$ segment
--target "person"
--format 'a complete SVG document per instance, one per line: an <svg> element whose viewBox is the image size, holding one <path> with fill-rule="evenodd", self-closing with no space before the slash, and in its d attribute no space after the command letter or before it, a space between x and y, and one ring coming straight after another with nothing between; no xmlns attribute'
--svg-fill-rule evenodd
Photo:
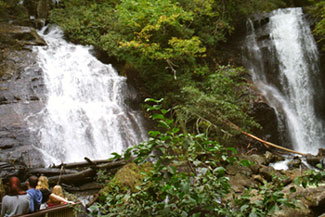
<svg viewBox="0 0 325 217"><path fill-rule="evenodd" d="M25 192L21 190L21 185L20 180L16 177L12 177L9 181L8 186L9 184L9 188L8 195L4 196L2 200L1 215L3 217L7 217L16 215L27 214L29 211L30 200L30 196Z"/></svg>
<svg viewBox="0 0 325 217"><path fill-rule="evenodd" d="M40 210L40 206L42 201L42 194L40 190L36 189L37 184L38 182L38 178L35 176L30 176L27 182L27 186L28 188L27 193L30 197L30 205L29 209L31 213L34 212L38 211Z"/></svg>
<svg viewBox="0 0 325 217"><path fill-rule="evenodd" d="M52 190L52 193L62 198L64 198L63 190L61 186L59 185L55 185ZM62 204L66 204L67 202L60 200L62 201L52 198L50 198L47 203L48 207L51 207Z"/></svg>
<svg viewBox="0 0 325 217"><path fill-rule="evenodd" d="M53 206L61 204L66 204L68 203L75 204L74 202L66 200L63 196L63 191L61 195L58 190L54 190L58 188L58 187L55 186L52 191L52 193L49 189L49 186L47 177L43 176L40 176L38 180L38 183L36 189L40 190L43 196L42 200L42 204L47 203L48 207ZM46 208L46 206L42 206L42 208ZM61 189L62 192L62 188L59 186Z"/></svg>

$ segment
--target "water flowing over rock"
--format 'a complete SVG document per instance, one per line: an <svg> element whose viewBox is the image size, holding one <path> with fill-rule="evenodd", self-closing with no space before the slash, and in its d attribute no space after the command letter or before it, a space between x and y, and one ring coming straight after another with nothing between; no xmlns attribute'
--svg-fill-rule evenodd
<svg viewBox="0 0 325 217"><path fill-rule="evenodd" d="M38 135L39 143L36 145L43 154L47 164L54 163L80 161L86 156L92 159L108 158L112 152L116 152L120 153L129 146L134 145L146 139L146 133L143 126L140 114L129 109L125 101L135 95L128 90L125 77L119 76L111 65L106 65L98 61L95 57L91 55L91 48L73 44L66 42L63 38L63 32L57 27L52 26L49 29L45 27L40 33L44 38L49 46L45 47L34 47L34 53L37 54L39 63L44 73L45 84L47 91L47 98L46 107L39 113L30 117L29 122L31 129Z"/></svg>
<svg viewBox="0 0 325 217"><path fill-rule="evenodd" d="M267 15L256 17L248 22L249 35L247 35L245 48L246 54L244 62L246 66L252 73L254 83L263 94L269 103L276 111L279 125L279 130L284 135L290 135L281 139L284 145L291 143L294 149L301 152L317 153L318 149L323 146L325 139L325 134L322 121L315 111L315 106L318 102L316 96L320 87L319 77L319 61L317 48L308 23L305 19L301 8L289 8L276 10Z"/></svg>

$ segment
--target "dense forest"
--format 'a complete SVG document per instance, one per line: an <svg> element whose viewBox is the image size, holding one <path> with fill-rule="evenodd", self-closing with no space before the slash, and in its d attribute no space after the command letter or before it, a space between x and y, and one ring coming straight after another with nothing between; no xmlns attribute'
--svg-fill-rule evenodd
<svg viewBox="0 0 325 217"><path fill-rule="evenodd" d="M97 179L106 185L100 192L99 202L91 207L92 214L105 216L271 216L284 207L298 209L299 205L290 195L296 191L296 187L291 186L288 192L282 191L288 183L288 176L270 173L267 179L259 178L259 185L248 187L240 194L235 194L227 176L228 168L237 167L244 171L254 167L254 159L240 155L250 142L261 155L265 150L262 144L243 136L243 132L251 135L259 132L264 126L252 117L251 108L256 96L253 89L249 73L229 50L229 46L238 34L245 34L243 28L248 17L256 14L269 12L275 9L289 7L303 7L312 23L313 32L320 48L325 52L325 2L316 0L145 0L61 0L52 5L46 23L59 25L64 31L66 38L73 43L94 46L95 54L104 62L111 63L118 69L119 73L127 77L129 81L138 91L143 112L158 125L149 130L149 140L128 149L121 155L115 153L114 159L124 159L131 162L114 175L105 170L99 171ZM27 18L23 6L16 1L0 0L0 20L6 21L14 17ZM298 177L290 181L305 186L317 183L325 176L324 172L308 171L307 175Z"/></svg>

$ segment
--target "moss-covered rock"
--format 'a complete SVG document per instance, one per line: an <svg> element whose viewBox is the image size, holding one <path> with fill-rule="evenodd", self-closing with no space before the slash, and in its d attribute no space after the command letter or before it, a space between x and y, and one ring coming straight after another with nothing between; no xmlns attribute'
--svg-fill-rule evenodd
<svg viewBox="0 0 325 217"><path fill-rule="evenodd" d="M122 190L126 191L131 190L132 192L136 192L136 186L137 186L141 185L145 176L145 174L151 171L153 167L152 164L148 163L142 164L143 165L138 165L134 163L131 163L127 164L119 170L118 170L113 179L109 182L107 186L100 191L101 196L107 194L105 193L111 192L113 186L117 186Z"/></svg>
<svg viewBox="0 0 325 217"><path fill-rule="evenodd" d="M20 50L25 46L28 45L46 45L46 42L39 36L34 28L28 27L18 26L7 24L0 24L0 49L9 48L14 48Z"/></svg>
<svg viewBox="0 0 325 217"><path fill-rule="evenodd" d="M26 55L21 53L15 57L13 62L11 57L13 53L17 53L17 51L21 51L25 49L26 46L41 45L46 45L46 42L39 36L34 28L28 27L17 26L8 24L0 24L0 78L4 78L5 74L9 78L17 71L17 67L21 67L16 63L23 61ZM27 56L30 54L25 52Z"/></svg>

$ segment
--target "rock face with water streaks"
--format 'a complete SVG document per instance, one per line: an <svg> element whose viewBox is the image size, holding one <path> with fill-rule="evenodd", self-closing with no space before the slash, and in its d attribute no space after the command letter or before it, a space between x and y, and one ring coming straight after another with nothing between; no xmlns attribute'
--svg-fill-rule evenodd
<svg viewBox="0 0 325 217"><path fill-rule="evenodd" d="M36 142L35 138L28 129L27 120L29 115L39 112L43 106L41 97L44 90L43 83L42 72L37 63L36 59L36 55L31 52L32 45L45 45L45 41L41 38L33 28L29 27L16 26L4 23L0 25L0 117L0 161L10 163L5 167L1 168L1 177L19 172L19 169L10 166L10 164L14 165L23 164L42 164L42 160L39 157L39 153L31 146Z"/></svg>

